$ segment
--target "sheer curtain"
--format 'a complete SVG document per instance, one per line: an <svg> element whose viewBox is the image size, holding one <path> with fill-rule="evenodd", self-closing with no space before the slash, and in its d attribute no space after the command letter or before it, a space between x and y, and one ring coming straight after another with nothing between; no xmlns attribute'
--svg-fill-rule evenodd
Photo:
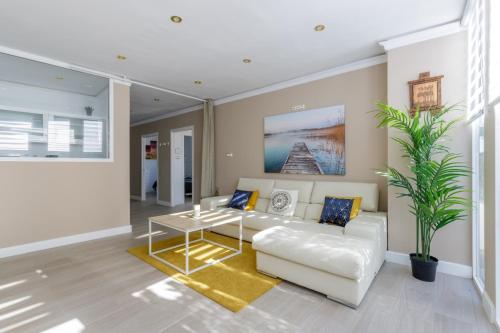
<svg viewBox="0 0 500 333"><path fill-rule="evenodd" d="M213 101L209 99L204 103L203 122L203 131L202 154L201 188L201 198L208 197L215 195L215 152L214 145L215 126L213 106Z"/></svg>

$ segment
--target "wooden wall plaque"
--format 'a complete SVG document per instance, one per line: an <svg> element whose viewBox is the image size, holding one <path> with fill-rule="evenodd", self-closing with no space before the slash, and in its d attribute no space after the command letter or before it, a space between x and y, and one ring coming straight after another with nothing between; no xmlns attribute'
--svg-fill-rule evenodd
<svg viewBox="0 0 500 333"><path fill-rule="evenodd" d="M410 96L410 111L413 116L418 106L420 112L427 111L434 111L439 109L442 107L441 102L441 80L444 76L443 75L431 77L429 72L424 72L419 74L419 80L408 81Z"/></svg>

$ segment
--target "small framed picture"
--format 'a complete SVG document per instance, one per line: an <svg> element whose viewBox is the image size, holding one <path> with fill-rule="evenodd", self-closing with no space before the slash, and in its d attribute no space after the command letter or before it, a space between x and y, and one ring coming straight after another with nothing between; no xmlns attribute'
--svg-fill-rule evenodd
<svg viewBox="0 0 500 333"><path fill-rule="evenodd" d="M419 73L419 80L408 81L410 93L410 113L413 115L418 107L420 112L427 111L434 111L441 108L441 80L444 75L431 77L429 72Z"/></svg>

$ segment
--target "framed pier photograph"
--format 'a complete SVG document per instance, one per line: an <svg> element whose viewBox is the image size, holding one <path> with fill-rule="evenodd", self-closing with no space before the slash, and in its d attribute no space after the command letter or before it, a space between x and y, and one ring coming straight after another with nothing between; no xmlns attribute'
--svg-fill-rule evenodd
<svg viewBox="0 0 500 333"><path fill-rule="evenodd" d="M345 175L345 130L344 105L339 105L322 108L276 115L264 118L264 160L266 173L298 174L335 175Z"/></svg>

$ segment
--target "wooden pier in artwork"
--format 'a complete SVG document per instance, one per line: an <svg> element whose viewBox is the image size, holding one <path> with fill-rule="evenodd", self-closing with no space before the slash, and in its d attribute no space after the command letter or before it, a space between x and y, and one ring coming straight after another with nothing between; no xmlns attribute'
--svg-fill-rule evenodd
<svg viewBox="0 0 500 333"><path fill-rule="evenodd" d="M288 174L324 174L321 168L307 146L303 141L295 143L286 160L281 170L281 173Z"/></svg>

